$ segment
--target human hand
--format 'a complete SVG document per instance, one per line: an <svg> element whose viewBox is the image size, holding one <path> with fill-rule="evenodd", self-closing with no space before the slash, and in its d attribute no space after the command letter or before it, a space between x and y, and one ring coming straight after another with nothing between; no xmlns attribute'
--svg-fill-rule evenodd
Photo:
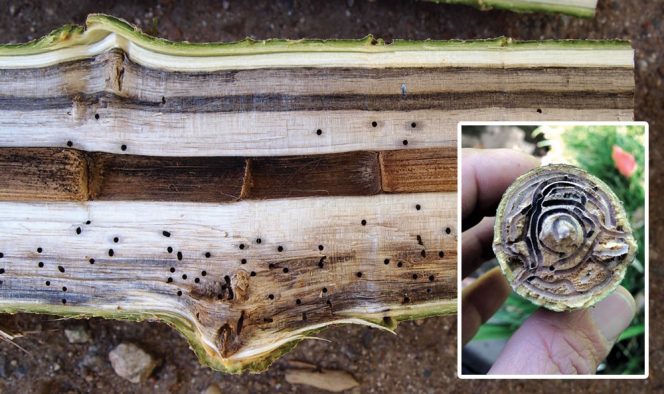
<svg viewBox="0 0 664 394"><path fill-rule="evenodd" d="M634 299L626 289L620 286L615 292L589 309L559 313L540 308L512 335L488 374L595 374L598 365L607 355L620 334L628 327L637 310ZM492 247L494 218L497 206L505 190L518 176L539 165L538 159L513 150L485 150L463 149L462 154L462 267L462 274L464 278L485 261L493 257ZM481 324L487 321L501 306L511 291L511 287L500 271L500 267L495 267L462 290L462 340L464 345L475 335Z"/></svg>

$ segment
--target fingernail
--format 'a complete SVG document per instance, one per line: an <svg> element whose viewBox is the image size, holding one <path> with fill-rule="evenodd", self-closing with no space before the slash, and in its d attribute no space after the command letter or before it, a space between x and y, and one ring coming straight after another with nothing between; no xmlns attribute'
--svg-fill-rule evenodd
<svg viewBox="0 0 664 394"><path fill-rule="evenodd" d="M618 289L609 296L594 306L591 311L592 318L600 331L609 342L613 343L618 337L629 325L635 314L636 310L635 302L631 294L622 287L618 287Z"/></svg>

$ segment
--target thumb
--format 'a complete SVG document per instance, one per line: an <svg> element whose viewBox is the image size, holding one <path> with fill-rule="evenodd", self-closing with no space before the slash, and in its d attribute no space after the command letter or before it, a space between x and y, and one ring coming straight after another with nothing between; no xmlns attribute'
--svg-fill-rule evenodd
<svg viewBox="0 0 664 394"><path fill-rule="evenodd" d="M637 310L634 299L626 289L620 286L617 290L590 309L559 313L541 309L534 313L513 335L488 373L508 375L525 374L595 374L598 365L607 355L622 331L628 327Z"/></svg>

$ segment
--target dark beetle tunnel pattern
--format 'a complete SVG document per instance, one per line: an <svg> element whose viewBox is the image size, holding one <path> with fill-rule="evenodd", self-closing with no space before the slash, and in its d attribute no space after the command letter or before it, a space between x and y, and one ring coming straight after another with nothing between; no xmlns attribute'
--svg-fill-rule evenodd
<svg viewBox="0 0 664 394"><path fill-rule="evenodd" d="M519 178L506 192L498 210L495 228L494 250L503 270L515 291L534 302L554 310L565 310L589 306L611 292L621 281L626 268L633 259L636 247L624 210L616 196L603 182L578 168L566 165L552 165L536 169Z"/></svg>

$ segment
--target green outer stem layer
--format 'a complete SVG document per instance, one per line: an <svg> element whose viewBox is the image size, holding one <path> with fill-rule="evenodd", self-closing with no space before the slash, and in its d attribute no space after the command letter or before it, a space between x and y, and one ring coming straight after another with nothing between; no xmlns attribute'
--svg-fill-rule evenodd
<svg viewBox="0 0 664 394"><path fill-rule="evenodd" d="M540 12L547 13L556 13L565 14L577 17L586 18L591 18L595 16L595 7L576 6L572 5L554 4L530 0L426 0L437 3L463 4L472 6L482 10L501 9L515 12L524 13Z"/></svg>
<svg viewBox="0 0 664 394"><path fill-rule="evenodd" d="M229 373L241 373L247 371L254 373L263 372L276 360L289 351L301 341L319 332L328 326L338 324L333 322L321 327L317 328L295 335L293 340L272 351L268 355L260 357L256 360L228 361L210 355L206 350L194 326L183 316L175 314L167 314L162 311L155 312L145 311L132 311L117 309L105 309L89 307L48 305L28 302L29 303L14 303L10 305L0 305L0 313L36 313L54 315L70 318L83 318L100 317L108 319L125 320L137 322L147 320L161 320L184 336L201 363L213 369ZM381 326L390 332L396 329L398 322L437 316L455 314L457 310L457 300L445 300L427 304L422 304L405 307L401 306L391 307L389 313L364 313L360 311L340 312L341 317L355 318L371 326ZM392 318L385 320L386 315Z"/></svg>
<svg viewBox="0 0 664 394"><path fill-rule="evenodd" d="M273 53L330 52L385 53L405 50L412 51L503 50L544 49L631 49L629 42L622 40L551 40L543 42L539 41L518 41L503 37L494 39L465 41L457 40L442 41L432 40L397 40L387 43L370 35L361 39L320 40L316 39L288 40L280 39L258 40L247 38L241 41L220 43L201 43L175 42L147 35L124 20L101 14L90 14L86 21L86 27L75 25L66 25L41 38L25 43L0 45L0 56L15 56L39 54L73 46L92 44L98 42L108 35L114 33L146 49L159 53L178 56L217 56L250 55Z"/></svg>

